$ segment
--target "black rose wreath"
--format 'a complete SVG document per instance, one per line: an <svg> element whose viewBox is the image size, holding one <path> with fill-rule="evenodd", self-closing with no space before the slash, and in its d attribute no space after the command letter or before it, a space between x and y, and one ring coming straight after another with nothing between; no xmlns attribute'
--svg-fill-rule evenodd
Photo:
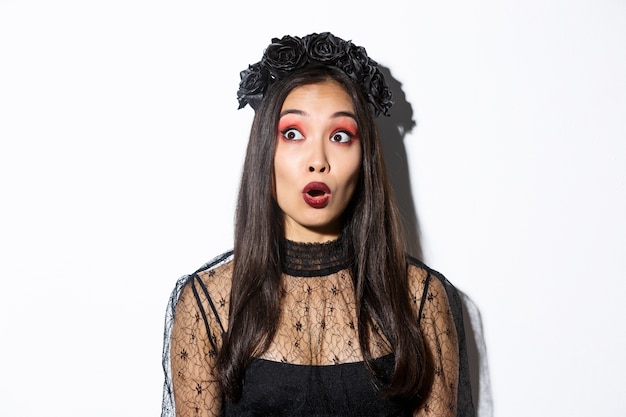
<svg viewBox="0 0 626 417"><path fill-rule="evenodd" d="M240 73L241 80L237 94L240 110L247 104L256 110L269 86L293 71L311 64L318 64L329 65L337 67L347 74L361 88L374 110L376 117L380 114L388 115L389 109L393 104L391 91L387 85L383 75L377 67L377 62L368 57L365 48L339 38L328 32L309 34L303 38L287 35L281 39L273 38L271 43L266 49L260 62L251 65L245 70Z"/></svg>

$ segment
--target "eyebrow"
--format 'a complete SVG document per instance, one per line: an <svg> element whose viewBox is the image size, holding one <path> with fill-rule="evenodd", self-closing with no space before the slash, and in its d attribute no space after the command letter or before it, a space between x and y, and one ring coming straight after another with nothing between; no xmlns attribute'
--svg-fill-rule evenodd
<svg viewBox="0 0 626 417"><path fill-rule="evenodd" d="M306 112L302 110L294 109L286 109L280 113L279 118L281 118L286 115L289 114L294 114L306 117L310 115ZM356 121L356 116L354 113L347 111L339 111L332 114L330 118L349 117Z"/></svg>

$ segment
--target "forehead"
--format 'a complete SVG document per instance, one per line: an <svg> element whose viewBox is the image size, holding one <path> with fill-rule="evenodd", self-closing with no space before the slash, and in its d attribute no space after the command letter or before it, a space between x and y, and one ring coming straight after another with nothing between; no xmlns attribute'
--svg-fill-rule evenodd
<svg viewBox="0 0 626 417"><path fill-rule="evenodd" d="M309 84L296 87L288 94L282 106L281 110L292 109L308 110L318 112L328 112L345 111L354 112L354 105L350 96L340 84L334 81L329 80L313 84Z"/></svg>

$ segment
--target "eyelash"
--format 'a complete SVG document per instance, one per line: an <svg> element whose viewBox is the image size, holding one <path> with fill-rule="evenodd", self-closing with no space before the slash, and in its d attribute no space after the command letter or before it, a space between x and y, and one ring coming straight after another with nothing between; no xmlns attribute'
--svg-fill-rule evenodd
<svg viewBox="0 0 626 417"><path fill-rule="evenodd" d="M341 131L337 131L331 136L330 140L333 142L338 143L347 143L351 142L354 136L352 133L346 131L340 130ZM346 140L344 142L343 140L335 141L334 138L342 134L346 136Z"/></svg>
<svg viewBox="0 0 626 417"><path fill-rule="evenodd" d="M295 141L304 139L304 136L298 129L291 127L281 131L283 138L289 141ZM298 133L301 137L302 138L296 139L287 137L288 133L294 131Z"/></svg>
<svg viewBox="0 0 626 417"><path fill-rule="evenodd" d="M348 131L342 130L338 130L333 133L329 138L331 142L338 143L347 143L351 142L355 135ZM280 131L283 138L289 141L296 141L304 139L304 136L297 128L291 127ZM297 138L288 138L288 133L293 131L297 132L301 137L296 139ZM340 136L345 135L345 140L336 141L333 139L339 135Z"/></svg>

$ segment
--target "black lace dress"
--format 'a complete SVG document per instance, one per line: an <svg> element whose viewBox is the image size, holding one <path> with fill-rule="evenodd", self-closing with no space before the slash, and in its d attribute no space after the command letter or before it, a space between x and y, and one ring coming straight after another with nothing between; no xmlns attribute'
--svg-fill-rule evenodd
<svg viewBox="0 0 626 417"><path fill-rule="evenodd" d="M474 416L472 404L459 297L456 291L444 277L413 259L409 271L411 297L434 365L434 374L432 387L418 409L413 410L407 404L380 399L365 370L358 342L355 305L345 246L340 240L319 244L286 243L286 258L284 263L282 309L278 330L267 352L252 361L245 374L241 401L234 404L223 398L215 368L216 356L221 344L221 336L228 323L228 311L232 271L232 252L228 252L214 259L192 274L181 278L172 293L166 315L163 361L165 376L162 417L217 416ZM371 351L381 368L391 372L394 361L393 352L381 335L372 342Z"/></svg>

